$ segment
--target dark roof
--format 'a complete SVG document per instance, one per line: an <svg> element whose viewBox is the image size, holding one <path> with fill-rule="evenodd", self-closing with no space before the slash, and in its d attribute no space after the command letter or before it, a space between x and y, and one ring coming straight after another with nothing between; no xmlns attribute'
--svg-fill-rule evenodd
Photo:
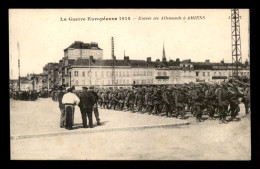
<svg viewBox="0 0 260 169"><path fill-rule="evenodd" d="M68 64L70 65L74 64L75 60L73 59L68 59Z"/></svg>
<svg viewBox="0 0 260 169"><path fill-rule="evenodd" d="M165 67L171 69L184 69L180 66L180 62L171 61L169 62L159 62L161 61L148 62L145 60L115 60L115 66L128 66L134 68L138 68L138 67L142 68L146 67L153 68L163 68ZM192 66L193 64L194 69L212 69L214 65L215 66L230 66L233 64L231 63L217 63L195 62L191 62ZM72 60L68 63L74 67L81 66L88 66L89 64L89 59L79 59L75 60ZM95 61L91 63L91 66L112 66L113 60L111 59L108 59L104 60L93 60ZM246 65L242 64L244 68L244 66Z"/></svg>
<svg viewBox="0 0 260 169"><path fill-rule="evenodd" d="M140 67L154 67L160 67L167 66L165 67L172 66L178 66L178 63L174 62L165 62L167 63L159 62L148 62L144 60L115 60L115 66L128 66L137 68ZM95 66L112 66L113 61L112 59L108 59L106 60L96 60L90 65ZM89 59L78 59L71 65L74 66L88 66L89 64Z"/></svg>
<svg viewBox="0 0 260 169"><path fill-rule="evenodd" d="M94 42L90 43L86 43L79 41L75 41L75 42L70 45L70 46L63 50L65 51L69 48L80 49L89 49L102 50L102 49L98 47L98 43L92 43Z"/></svg>

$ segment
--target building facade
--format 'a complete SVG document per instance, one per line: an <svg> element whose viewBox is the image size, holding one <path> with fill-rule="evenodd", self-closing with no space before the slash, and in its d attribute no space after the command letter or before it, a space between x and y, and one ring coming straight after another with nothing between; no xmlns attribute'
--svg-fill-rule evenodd
<svg viewBox="0 0 260 169"><path fill-rule="evenodd" d="M209 60L202 62L191 62L191 60L187 61L185 60L180 62L176 61L164 62L157 61L153 62L152 61L136 60L125 60L116 60L114 68L115 68L115 86L120 88L121 87L129 87L133 85L147 85L151 84L156 85L160 85L181 84L193 82L193 83L208 82L212 82L219 83L227 80L232 77L232 69L234 69L230 63L210 63ZM74 62L69 69L69 71L71 74L70 80L71 82L70 86L75 86L78 91L84 86L94 85L98 88L105 88L112 87L112 60L102 60L89 64L89 59L79 59ZM242 64L241 70L241 76L249 77L250 70L249 65Z"/></svg>

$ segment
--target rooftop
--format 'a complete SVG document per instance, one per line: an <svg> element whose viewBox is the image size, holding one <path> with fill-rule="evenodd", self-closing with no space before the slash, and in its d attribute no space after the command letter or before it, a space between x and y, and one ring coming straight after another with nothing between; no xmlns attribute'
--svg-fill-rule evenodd
<svg viewBox="0 0 260 169"><path fill-rule="evenodd" d="M102 49L98 47L98 43L93 42L89 43L85 43L81 41L75 41L75 42L70 45L70 46L63 50L66 51L70 48L77 49L89 49L98 50L102 50Z"/></svg>

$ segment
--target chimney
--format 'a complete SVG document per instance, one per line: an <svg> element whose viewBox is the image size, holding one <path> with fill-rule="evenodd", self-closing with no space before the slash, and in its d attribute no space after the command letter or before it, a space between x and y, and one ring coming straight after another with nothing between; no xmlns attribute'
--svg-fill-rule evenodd
<svg viewBox="0 0 260 169"><path fill-rule="evenodd" d="M188 59L188 63L191 63L191 59Z"/></svg>
<svg viewBox="0 0 260 169"><path fill-rule="evenodd" d="M125 62L129 62L129 56L124 56L124 60Z"/></svg>
<svg viewBox="0 0 260 169"><path fill-rule="evenodd" d="M221 63L224 64L224 60L222 60Z"/></svg>
<svg viewBox="0 0 260 169"><path fill-rule="evenodd" d="M176 62L180 62L180 59L178 58L177 57Z"/></svg>
<svg viewBox="0 0 260 169"><path fill-rule="evenodd" d="M205 63L210 63L210 60L205 60Z"/></svg>
<svg viewBox="0 0 260 169"><path fill-rule="evenodd" d="M160 59L156 59L156 62L160 62Z"/></svg>
<svg viewBox="0 0 260 169"><path fill-rule="evenodd" d="M88 57L91 59L89 60L93 60L93 56Z"/></svg>
<svg viewBox="0 0 260 169"><path fill-rule="evenodd" d="M249 63L247 59L246 58L245 65L247 65L248 67Z"/></svg>
<svg viewBox="0 0 260 169"><path fill-rule="evenodd" d="M151 61L151 57L147 57L147 63L150 63Z"/></svg>

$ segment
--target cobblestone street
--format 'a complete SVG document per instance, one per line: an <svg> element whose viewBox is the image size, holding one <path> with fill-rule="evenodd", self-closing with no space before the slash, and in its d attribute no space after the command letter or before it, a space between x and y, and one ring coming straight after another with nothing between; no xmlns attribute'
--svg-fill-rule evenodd
<svg viewBox="0 0 260 169"><path fill-rule="evenodd" d="M228 124L219 124L217 120L206 120L200 123L196 123L193 117L183 120L172 118L161 117L135 113L99 109L102 125L89 129L82 128L82 123L80 111L76 106L74 122L75 123L74 130L69 131L64 129L59 128L59 121L60 113L57 102L55 102L50 99L39 99L35 102L27 101L18 101L10 99L11 145L11 159L66 160L151 160L251 160L251 155L250 122L248 117L240 118L245 115L243 105L240 106L241 110L239 114L240 121L229 122ZM59 133L66 133L62 135Z"/></svg>

